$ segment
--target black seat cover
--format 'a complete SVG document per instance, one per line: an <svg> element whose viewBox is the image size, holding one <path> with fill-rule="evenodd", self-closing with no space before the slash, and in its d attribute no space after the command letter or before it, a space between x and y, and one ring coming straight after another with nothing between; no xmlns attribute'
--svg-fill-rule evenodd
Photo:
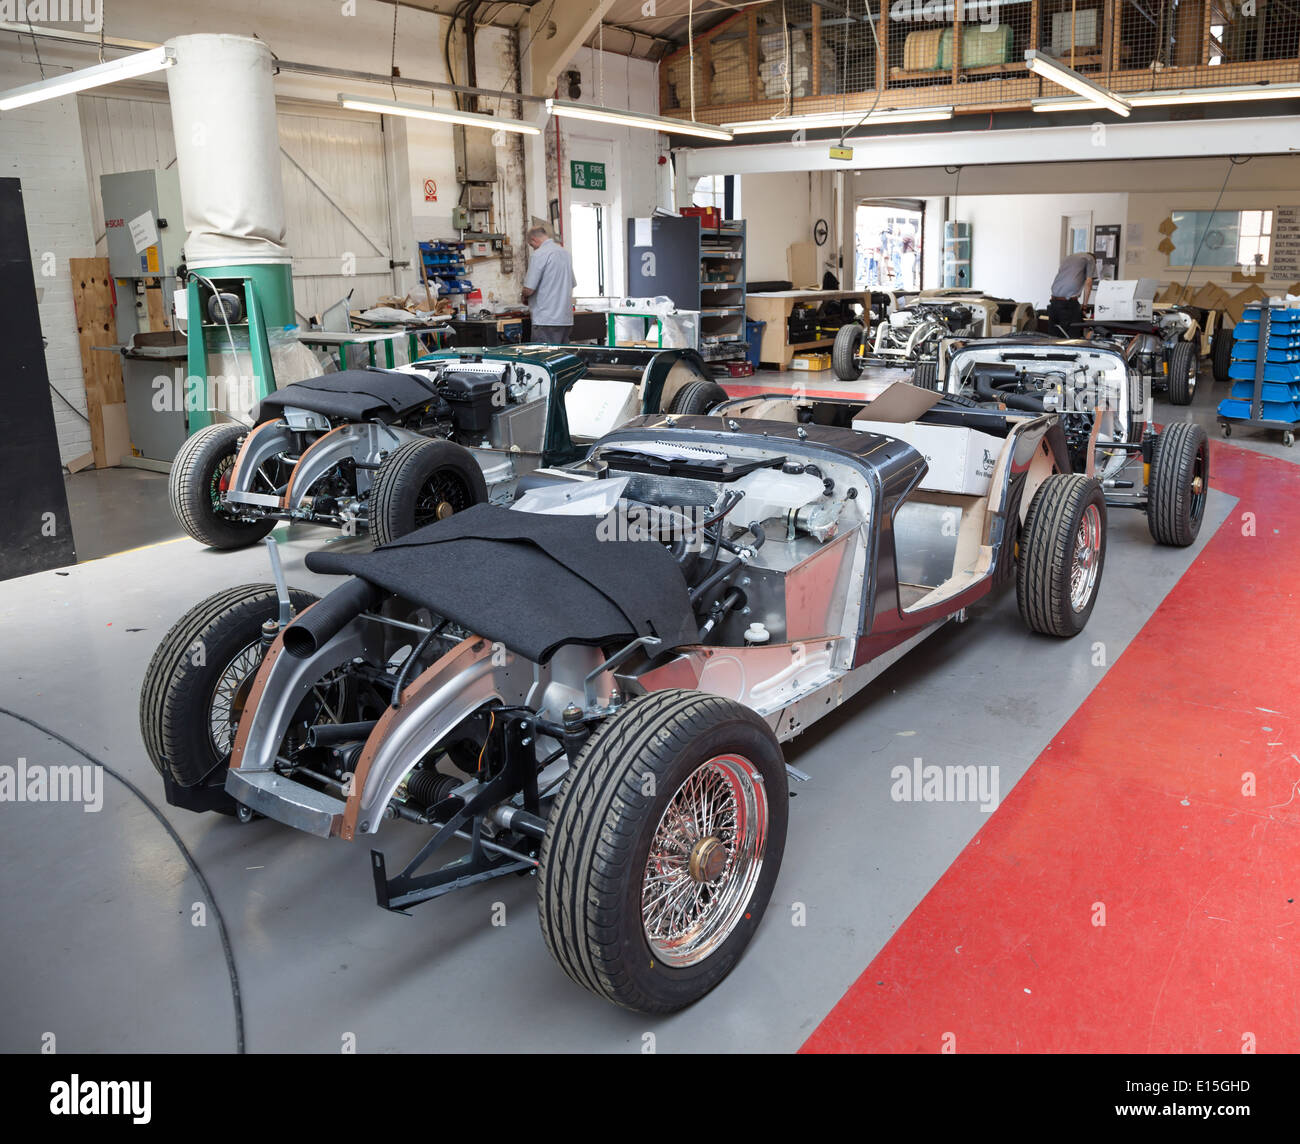
<svg viewBox="0 0 1300 1144"><path fill-rule="evenodd" d="M663 639L665 649L695 640L697 634L684 577L673 555L658 542L601 539L596 518L519 512L495 505L477 505L365 554L314 552L306 557L307 568L321 574L352 574L433 611L538 663L545 663L562 644L597 646L648 635Z"/></svg>
<svg viewBox="0 0 1300 1144"><path fill-rule="evenodd" d="M271 393L261 401L257 419L258 423L280 417L285 406L305 409L339 421L393 420L409 410L430 401L436 394L428 379L416 374L386 370L372 369L342 371L292 383Z"/></svg>

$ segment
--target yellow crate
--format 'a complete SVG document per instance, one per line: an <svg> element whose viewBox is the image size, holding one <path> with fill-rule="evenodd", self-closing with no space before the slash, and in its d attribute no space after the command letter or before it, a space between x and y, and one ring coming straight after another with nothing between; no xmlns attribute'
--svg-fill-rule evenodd
<svg viewBox="0 0 1300 1144"><path fill-rule="evenodd" d="M830 354L820 353L806 353L794 355L789 366L792 370L813 371L821 371L831 368L832 359Z"/></svg>

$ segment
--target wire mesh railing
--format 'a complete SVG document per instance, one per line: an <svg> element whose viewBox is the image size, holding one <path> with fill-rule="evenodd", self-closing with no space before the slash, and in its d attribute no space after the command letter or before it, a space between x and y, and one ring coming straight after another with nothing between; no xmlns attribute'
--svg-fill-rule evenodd
<svg viewBox="0 0 1300 1144"><path fill-rule="evenodd" d="M694 115L701 120L727 122L819 113L952 106L961 111L1025 108L1033 98L1068 95L1064 89L1027 71L1023 53L1031 48L1126 94L1156 89L1300 82L1300 0L846 0L773 0L744 8L694 41ZM665 114L690 114L691 51L684 47L661 64L661 103Z"/></svg>

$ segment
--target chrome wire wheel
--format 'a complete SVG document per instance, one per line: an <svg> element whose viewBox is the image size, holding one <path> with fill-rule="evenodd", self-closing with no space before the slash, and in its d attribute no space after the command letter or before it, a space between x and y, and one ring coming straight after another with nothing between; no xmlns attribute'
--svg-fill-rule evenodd
<svg viewBox="0 0 1300 1144"><path fill-rule="evenodd" d="M762 871L770 811L761 774L752 762L738 754L716 756L692 771L670 799L651 840L641 887L642 923L646 939L657 960L672 967L687 967L703 961L725 941L745 914Z"/></svg>
<svg viewBox="0 0 1300 1144"><path fill-rule="evenodd" d="M1095 505L1091 504L1086 508L1075 536L1070 576L1071 606L1076 613L1086 608L1092 596L1100 568L1100 557L1102 540L1100 515Z"/></svg>
<svg viewBox="0 0 1300 1144"><path fill-rule="evenodd" d="M209 708L209 730L213 747L220 758L230 753L248 688L262 661L261 642L259 638L241 649L223 670L213 690Z"/></svg>

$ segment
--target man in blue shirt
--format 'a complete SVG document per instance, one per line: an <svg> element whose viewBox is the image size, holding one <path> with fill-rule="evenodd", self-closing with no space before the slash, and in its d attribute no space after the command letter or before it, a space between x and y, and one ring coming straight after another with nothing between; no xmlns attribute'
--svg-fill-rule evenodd
<svg viewBox="0 0 1300 1144"><path fill-rule="evenodd" d="M532 252L524 282L523 301L529 305L531 313L531 342L541 344L565 344L569 341L573 322L573 290L576 285L570 254L549 236L544 228L539 226L529 230L526 237Z"/></svg>

